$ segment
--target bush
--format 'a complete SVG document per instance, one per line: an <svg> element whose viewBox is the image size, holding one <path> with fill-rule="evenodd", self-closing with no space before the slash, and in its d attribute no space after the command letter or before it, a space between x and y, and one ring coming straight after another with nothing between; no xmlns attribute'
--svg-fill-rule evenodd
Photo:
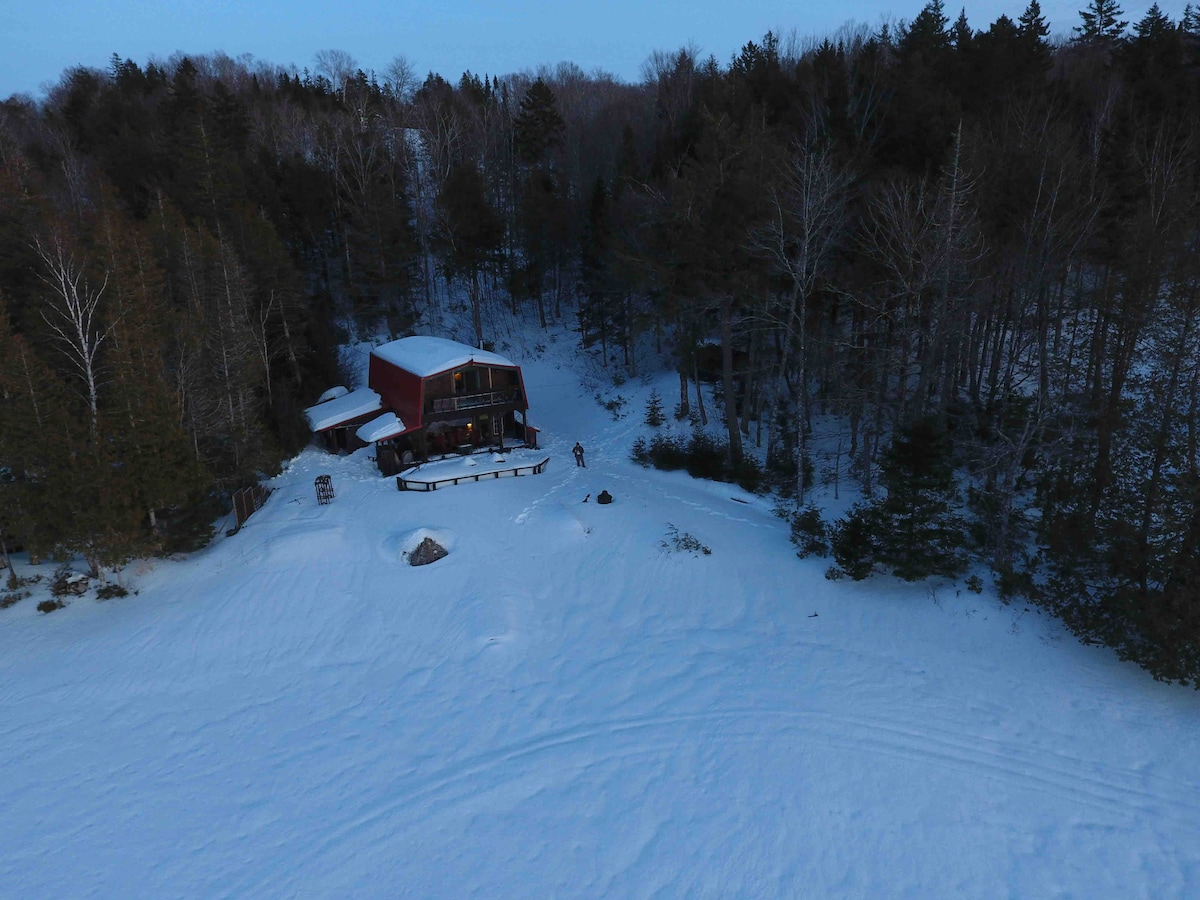
<svg viewBox="0 0 1200 900"><path fill-rule="evenodd" d="M123 587L118 584L109 584L98 588L96 593L97 599L104 600L128 596L128 591Z"/></svg>
<svg viewBox="0 0 1200 900"><path fill-rule="evenodd" d="M611 414L613 421L619 421L624 415L623 408L627 401L620 394L611 400L605 400L599 393L595 393L595 401L604 408Z"/></svg>
<svg viewBox="0 0 1200 900"><path fill-rule="evenodd" d="M878 552L877 539L875 533L875 519L869 506L858 504L850 510L846 517L834 524L830 532L830 542L833 558L841 569L853 580L862 580L869 576L873 570Z"/></svg>
<svg viewBox="0 0 1200 900"><path fill-rule="evenodd" d="M687 446L685 467L689 474L694 477L718 481L731 481L728 463L728 448L705 432L695 430Z"/></svg>
<svg viewBox="0 0 1200 900"><path fill-rule="evenodd" d="M669 471L684 469L693 477L723 482L734 482L749 492L756 493L762 491L765 480L763 470L756 459L747 455L736 469L731 469L728 458L729 451L727 442L715 438L702 431L696 431L688 438L677 435L659 433L652 436L648 442L640 437L633 443L631 458L642 464Z"/></svg>
<svg viewBox="0 0 1200 900"><path fill-rule="evenodd" d="M656 468L667 470L675 470L684 468L687 464L688 456L688 450L681 437L658 434L651 439L649 450L649 459Z"/></svg>
<svg viewBox="0 0 1200 900"><path fill-rule="evenodd" d="M968 591L977 594L981 594L983 590L983 582L979 575L970 575L965 581L965 585Z"/></svg>
<svg viewBox="0 0 1200 900"><path fill-rule="evenodd" d="M15 604L29 594L14 591L0 594L0 609L5 609Z"/></svg>
<svg viewBox="0 0 1200 900"><path fill-rule="evenodd" d="M702 543L694 536L686 532L679 532L674 524L668 523L668 538L660 542L660 546L664 551L687 552L697 555L711 555L711 549Z"/></svg>
<svg viewBox="0 0 1200 900"><path fill-rule="evenodd" d="M648 466L651 462L650 455L647 443L644 437L638 437L634 443L631 452L631 459L644 466Z"/></svg>
<svg viewBox="0 0 1200 900"><path fill-rule="evenodd" d="M71 579L77 574L66 564L62 564L56 569L50 586L50 590L53 597L58 598L71 593L75 592ZM49 610L41 610L45 612Z"/></svg>
<svg viewBox="0 0 1200 900"><path fill-rule="evenodd" d="M188 506L165 511L159 520L162 531L160 551L163 555L195 552L210 544L216 532L214 523L228 514L233 507L229 494L213 492L203 496Z"/></svg>
<svg viewBox="0 0 1200 900"><path fill-rule="evenodd" d="M65 603L60 599L58 599L41 601L37 606L38 611L44 613L49 613L64 607Z"/></svg>
<svg viewBox="0 0 1200 900"><path fill-rule="evenodd" d="M734 472L734 481L745 490L751 493L758 493L764 489L765 475L761 466L755 458L745 455Z"/></svg>
<svg viewBox="0 0 1200 900"><path fill-rule="evenodd" d="M812 556L825 557L829 553L828 536L828 529L816 507L810 505L793 517L791 523L791 540L797 547L797 556L801 558Z"/></svg>

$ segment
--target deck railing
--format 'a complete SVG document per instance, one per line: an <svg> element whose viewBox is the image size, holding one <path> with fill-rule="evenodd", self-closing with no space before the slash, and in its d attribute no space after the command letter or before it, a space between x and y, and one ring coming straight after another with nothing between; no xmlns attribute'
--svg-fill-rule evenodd
<svg viewBox="0 0 1200 900"><path fill-rule="evenodd" d="M513 403L519 401L521 392L518 388L499 391L459 395L454 397L433 399L426 404L426 411L434 413L452 412Z"/></svg>

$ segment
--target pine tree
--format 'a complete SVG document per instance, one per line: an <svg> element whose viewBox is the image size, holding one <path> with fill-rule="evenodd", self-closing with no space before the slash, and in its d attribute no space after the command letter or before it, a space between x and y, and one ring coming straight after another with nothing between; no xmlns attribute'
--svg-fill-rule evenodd
<svg viewBox="0 0 1200 900"><path fill-rule="evenodd" d="M1089 44L1102 43L1111 43L1121 40L1129 21L1118 18L1124 13L1117 0L1092 0L1087 8L1078 12L1083 24L1074 29L1077 35L1076 40L1081 43Z"/></svg>
<svg viewBox="0 0 1200 900"><path fill-rule="evenodd" d="M656 390L652 390L647 402L647 406L644 420L646 425L657 428L665 423L666 419L663 409L661 397Z"/></svg>
<svg viewBox="0 0 1200 900"><path fill-rule="evenodd" d="M942 0L929 0L912 22L903 29L897 49L902 59L920 58L926 65L935 66L945 57L951 46L951 37L948 18L945 14ZM962 21L965 23L965 12Z"/></svg>
<svg viewBox="0 0 1200 900"><path fill-rule="evenodd" d="M904 580L915 581L934 575L955 577L965 568L965 522L953 511L957 493L950 457L950 443L947 435L930 420L920 420L912 425L901 429L881 458L881 480L888 494L874 506L880 532L875 536L879 546L878 561Z"/></svg>
<svg viewBox="0 0 1200 900"><path fill-rule="evenodd" d="M513 122L515 145L519 156L525 162L531 164L541 162L550 149L561 144L565 126L557 107L557 100L551 88L539 77L529 88L521 99L519 111Z"/></svg>
<svg viewBox="0 0 1200 900"><path fill-rule="evenodd" d="M1018 19L1017 35L1021 48L1021 60L1022 68L1032 73L1036 78L1041 79L1052 64L1052 51L1047 40L1050 28L1042 13L1038 0L1032 0Z"/></svg>

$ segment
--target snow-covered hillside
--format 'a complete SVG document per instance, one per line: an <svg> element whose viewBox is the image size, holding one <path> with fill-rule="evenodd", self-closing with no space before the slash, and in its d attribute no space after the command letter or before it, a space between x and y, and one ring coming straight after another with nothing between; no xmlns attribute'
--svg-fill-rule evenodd
<svg viewBox="0 0 1200 900"><path fill-rule="evenodd" d="M102 603L87 597L47 617L28 599L0 614L0 895L12 897L606 897L963 896L1184 897L1200 895L1200 696L1155 682L1105 649L1083 647L1038 614L948 585L826 582L823 560L798 560L771 502L731 487L638 468L627 457L651 383L624 384L628 415L614 422L564 362L513 355L521 363L550 466L542 475L477 483L425 494L399 493L362 453L338 459L310 449L274 481L275 493L241 532L184 561L157 563L130 574L138 595ZM431 566L410 568L402 556L427 532L451 551ZM330 506L316 505L312 479L329 472L338 496ZM670 529L711 549L711 554L675 550ZM589 467L576 468L569 449L580 439ZM603 488L616 498L608 507L593 502Z"/></svg>

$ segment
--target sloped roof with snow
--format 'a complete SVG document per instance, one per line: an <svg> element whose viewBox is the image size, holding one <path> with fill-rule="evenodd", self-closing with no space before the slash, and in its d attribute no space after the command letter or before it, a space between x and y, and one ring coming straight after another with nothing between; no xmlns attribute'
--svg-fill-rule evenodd
<svg viewBox="0 0 1200 900"><path fill-rule="evenodd" d="M404 422L398 418L394 412L387 412L359 427L356 432L357 437L365 443L371 443L388 439L398 436L406 430Z"/></svg>
<svg viewBox="0 0 1200 900"><path fill-rule="evenodd" d="M471 363L482 365L516 368L516 364L495 353L443 338L424 336L411 336L384 344L374 349L371 354L419 377L426 377Z"/></svg>
<svg viewBox="0 0 1200 900"><path fill-rule="evenodd" d="M362 387L336 398L319 403L306 409L305 413L312 431L317 432L326 430L382 408L382 400L379 394L370 388Z"/></svg>

